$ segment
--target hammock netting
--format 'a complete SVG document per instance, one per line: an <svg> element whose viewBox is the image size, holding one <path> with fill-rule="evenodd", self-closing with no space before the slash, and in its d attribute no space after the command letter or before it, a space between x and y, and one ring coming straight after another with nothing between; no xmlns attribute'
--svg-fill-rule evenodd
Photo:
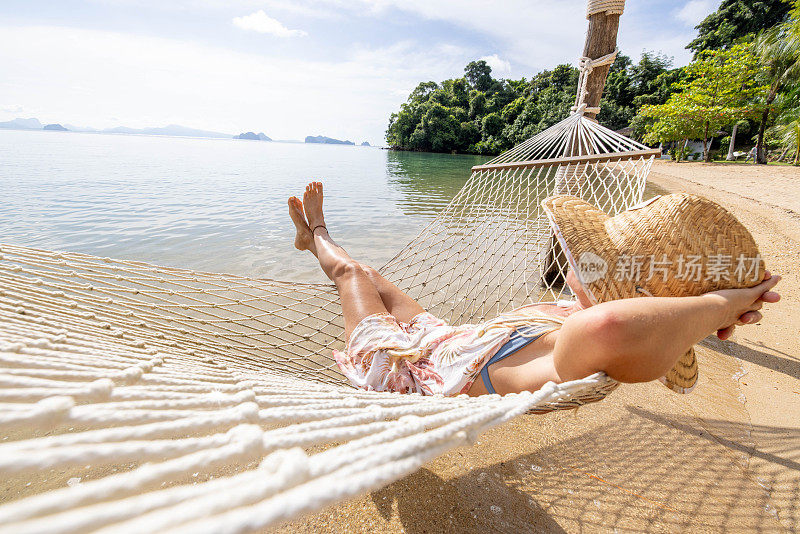
<svg viewBox="0 0 800 534"><path fill-rule="evenodd" d="M0 471L8 490L0 512L0 533L47 532L247 532L262 529L388 484L455 446L471 443L481 432L522 414L574 408L603 398L619 384L602 373L522 394L448 397L369 392L350 388L335 365L330 351L343 346L343 325L335 287L327 284L303 284L157 266L145 263L2 244L0 254ZM468 182L436 219L379 271L436 315L456 324L481 321L524 304L570 297L562 282L567 266L539 204L547 196L561 192L580 196L613 215L640 201L656 153L585 118L580 94L574 115L474 170ZM609 9L625 2L593 2Z"/></svg>
<svg viewBox="0 0 800 534"><path fill-rule="evenodd" d="M575 407L602 399L618 384L602 374L517 395L449 398L360 391L348 386L332 360L331 349L342 347L342 320L335 288L325 284L301 284L156 266L145 263L3 245L0 250L0 416L0 473L16 493L0 509L0 532L141 532L145 531L244 532L271 525L389 483L449 449L469 442L484 430L520 415ZM560 192L579 195L613 214L641 201L654 152L577 114L474 170L470 179L440 215L380 271L433 313L455 323L478 322L523 304L569 297L559 280L566 268L540 206L542 198Z"/></svg>

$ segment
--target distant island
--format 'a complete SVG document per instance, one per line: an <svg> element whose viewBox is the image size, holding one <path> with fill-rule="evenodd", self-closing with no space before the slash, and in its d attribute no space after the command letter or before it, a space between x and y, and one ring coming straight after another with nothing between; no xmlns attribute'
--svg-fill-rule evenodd
<svg viewBox="0 0 800 534"><path fill-rule="evenodd" d="M262 132L257 134L253 132L245 132L233 137L236 139L255 140L266 141L271 141L273 140Z"/></svg>
<svg viewBox="0 0 800 534"><path fill-rule="evenodd" d="M23 118L17 118L10 121L0 122L0 128L5 129L38 130L43 129L43 126L39 120L35 118L31 118L27 119Z"/></svg>
<svg viewBox="0 0 800 534"><path fill-rule="evenodd" d="M29 130L48 130L116 134L151 135L188 137L217 138L229 138L233 136L225 133L196 129L174 124L161 127L152 127L139 129L122 126L100 130L94 128L73 126L69 124L63 125L55 123L44 125L36 118L17 118L10 121L0 122L0 129Z"/></svg>
<svg viewBox="0 0 800 534"><path fill-rule="evenodd" d="M53 131L106 134L114 134L188 137L255 140L282 143L301 143L332 144L353 146L357 144L349 140L340 140L324 136L306 136L305 141L295 140L274 140L262 132L257 133L250 131L234 135L220 132L197 129L175 124L159 127L132 128L124 126L102 129L83 126L78 126L67 123L54 123L44 124L36 118L16 118L9 121L0 121L0 129ZM371 143L364 140L359 146L370 147Z"/></svg>
<svg viewBox="0 0 800 534"><path fill-rule="evenodd" d="M324 136L307 136L305 139L305 143L329 144L348 145L355 145L355 143L348 140L344 141L331 138Z"/></svg>
<svg viewBox="0 0 800 534"><path fill-rule="evenodd" d="M216 138L232 138L230 134L218 132L201 130L173 124L162 127L153 127L137 129L123 126L101 130L102 133L115 133L141 135L157 135L168 136L191 137Z"/></svg>

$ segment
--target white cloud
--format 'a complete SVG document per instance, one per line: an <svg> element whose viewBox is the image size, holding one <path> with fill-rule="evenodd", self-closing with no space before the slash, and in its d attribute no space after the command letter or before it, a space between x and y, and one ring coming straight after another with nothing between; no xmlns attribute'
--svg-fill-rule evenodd
<svg viewBox="0 0 800 534"><path fill-rule="evenodd" d="M502 59L496 54L493 54L489 56L484 56L479 59L486 61L485 62L492 68L492 70L495 75L499 74L511 72L511 66L510 62Z"/></svg>
<svg viewBox="0 0 800 534"><path fill-rule="evenodd" d="M550 68L559 63L574 63L582 50L586 28L585 9L585 0L504 0L501 7L482 0L439 0L433 2L429 0L355 0L355 2L371 6L373 11L380 12L392 8L416 14L430 20L442 21L482 33L498 43L497 47L509 64L509 73L511 65L525 67L526 71ZM529 72L518 72L514 74L523 75Z"/></svg>
<svg viewBox="0 0 800 534"><path fill-rule="evenodd" d="M326 6L319 4L305 4L297 0L260 0L261 3L272 11L274 10L310 18L342 18L342 13L333 6Z"/></svg>
<svg viewBox="0 0 800 534"><path fill-rule="evenodd" d="M422 80L441 80L459 73L465 63L463 56L434 53L410 40L383 48L358 47L334 61L302 60L240 52L212 46L178 40L94 30L47 26L21 27L0 27L0 71L10 75L0 77L0 101L24 107L26 116L35 116L44 122L83 124L100 128L122 125L134 127L157 126L173 123L222 132L261 131L276 139L299 139L318 133L336 138L382 140L390 113L397 110L409 93L398 88L413 88ZM59 84L43 83L43 72L49 80L58 79Z"/></svg>
<svg viewBox="0 0 800 534"><path fill-rule="evenodd" d="M687 26L694 27L707 17L707 15L714 11L718 2L714 0L689 0L682 8L676 12L676 17L680 20L684 22Z"/></svg>
<svg viewBox="0 0 800 534"><path fill-rule="evenodd" d="M318 133L339 138L381 140L389 114L396 110L419 81L460 77L465 63L483 55L498 76L515 79L564 62L574 64L582 51L586 29L585 0L504 0L496 6L481 0L164 0L93 0L97 2L150 6L154 9L204 9L214 15L206 17L222 25L240 13L253 13L236 19L238 27L280 35L298 35L260 9L294 26L294 20L307 20L315 29L304 43L291 42L292 58L276 46L236 52L226 39L217 46L168 38L56 26L0 26L0 89L0 113L19 115L9 110L21 105L25 116L35 116L44 121L107 127L122 124L138 127L176 123L199 128L236 133L249 130L263 131L274 138L295 139ZM692 56L684 48L695 32L676 17L678 9L691 21L715 7L708 2L665 2L659 7L670 19L653 17L651 2L630 2L621 21L619 43L624 53L637 58L642 49L659 50L676 57L676 65L686 64ZM340 18L343 24L329 25L331 32L397 21L407 26L412 37L414 25L424 19L433 30L424 39L403 41L390 46L352 46L346 38L329 39L320 21L307 18L314 15ZM318 54L317 48L331 43L331 54ZM386 38L374 39L358 34L368 42L386 42ZM466 33L476 39L458 40ZM324 62L319 57L336 58Z"/></svg>
<svg viewBox="0 0 800 534"><path fill-rule="evenodd" d="M304 36L308 34L303 30L289 29L277 20L267 15L262 9L249 15L241 17L237 17L232 20L233 24L242 29L261 33L270 34L279 37L289 37Z"/></svg>
<svg viewBox="0 0 800 534"><path fill-rule="evenodd" d="M271 10L307 16L347 18L352 21L369 16L379 21L394 17L393 10L431 21L458 26L490 38L497 43L493 50L473 51L470 61L482 53L496 52L512 66L526 70L509 74L530 75L529 71L552 67L563 62L575 63L582 50L586 27L585 0L506 0L496 5L479 0L259 0Z"/></svg>
<svg viewBox="0 0 800 534"><path fill-rule="evenodd" d="M485 0L169 0L90 0L94 2L145 6L167 10L235 10L240 12L263 9L275 16L301 16L307 19L333 18L351 23L368 18L375 18L366 24L380 24L386 19L397 17L397 11L450 26L457 26L475 32L478 37L491 39L492 49L478 51L470 60L481 54L496 53L511 63L512 71L508 77L522 76L563 62L575 64L582 51L587 23L585 18L586 0L507 0L492 3ZM685 64L692 57L682 49L695 35L691 28L718 5L719 0L655 0L651 1L628 2L621 23L619 38L625 53L636 57L641 50L658 48L650 43L675 44L663 52L676 58L676 65Z"/></svg>
<svg viewBox="0 0 800 534"><path fill-rule="evenodd" d="M92 0L96 2L140 3L170 10L182 5L184 9L266 9L270 14L346 20L350 23L366 18L374 18L375 25L396 16L398 11L428 20L473 31L481 38L488 38L492 43L492 49L477 51L469 60L482 54L495 53L511 63L512 69L506 77L527 76L536 71L562 63L575 64L582 51L587 24L585 16L586 0L505 0L493 3L480 0L172 0L168 2L149 0ZM643 2L628 2L621 24L619 37L623 52L636 58L642 49L653 50L665 44L664 53L676 57L676 65L686 64L692 57L683 48L694 36L689 29L715 8L720 0L659 0Z"/></svg>
<svg viewBox="0 0 800 534"><path fill-rule="evenodd" d="M510 77L529 75L533 72L563 63L575 64L583 49L587 24L585 16L586 0L507 0L493 4L480 0L293 0L308 7L317 6L349 13L354 16L371 16L378 17L391 15L390 10L395 9L430 20L460 26L491 39L498 54L509 62L511 67ZM715 8L719 0L692 0L683 5L681 19L674 9L675 0L661 0L657 2L629 2L620 23L619 42L623 52L636 59L642 50L660 50L676 59L675 66L683 65L691 61L691 54L684 49L685 45L694 38L694 32L685 30L684 21L692 27ZM672 13L675 18L669 21L654 19L653 8Z"/></svg>

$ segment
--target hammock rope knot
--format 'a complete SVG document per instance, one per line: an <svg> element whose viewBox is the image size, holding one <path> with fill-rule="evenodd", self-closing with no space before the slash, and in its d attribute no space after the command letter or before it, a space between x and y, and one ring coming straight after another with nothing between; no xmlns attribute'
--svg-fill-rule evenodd
<svg viewBox="0 0 800 534"><path fill-rule="evenodd" d="M594 59L584 56L579 59L578 64L579 72L578 89L575 103L571 108L571 112L580 115L587 113L599 114L601 107L588 107L585 103L585 99L588 95L587 85L589 76L596 67L613 64L619 52L618 46L614 51L599 58Z"/></svg>

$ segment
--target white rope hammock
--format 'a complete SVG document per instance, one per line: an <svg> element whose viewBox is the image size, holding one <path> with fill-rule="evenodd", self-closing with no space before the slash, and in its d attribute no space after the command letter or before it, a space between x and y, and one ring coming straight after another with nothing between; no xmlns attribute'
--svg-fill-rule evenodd
<svg viewBox="0 0 800 534"><path fill-rule="evenodd" d="M574 408L603 398L619 384L600 373L579 381L548 385L534 393L447 398L358 391L346 385L332 358L331 349L342 345L342 320L335 288L325 284L302 284L154 266L146 263L0 245L0 475L19 491L0 507L0 533L45 532L250 532L388 484L449 449L472 441L479 433L519 415ZM567 270L539 204L550 193L577 194L613 214L641 201L655 152L583 117L583 81L574 115L479 167L443 212L380 271L430 311L454 324L481 321L524 304L559 299L565 290L546 274ZM590 2L589 13L599 5L622 8L625 2ZM583 71L614 58L583 62Z"/></svg>

